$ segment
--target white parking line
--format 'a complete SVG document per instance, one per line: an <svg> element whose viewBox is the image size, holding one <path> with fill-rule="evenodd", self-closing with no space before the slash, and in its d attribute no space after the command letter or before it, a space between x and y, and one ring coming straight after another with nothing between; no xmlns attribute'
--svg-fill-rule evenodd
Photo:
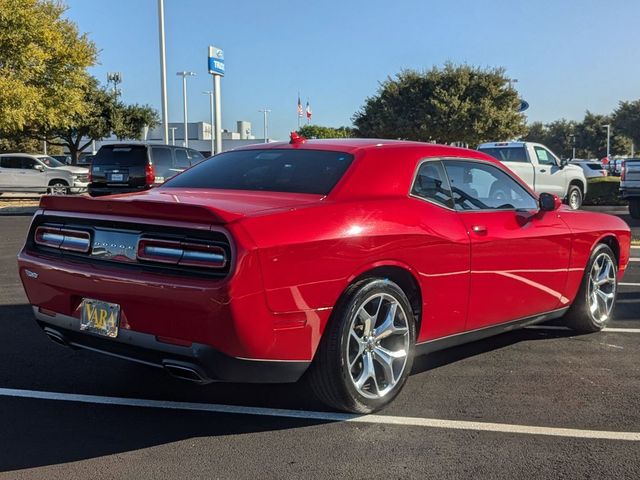
<svg viewBox="0 0 640 480"><path fill-rule="evenodd" d="M610 327L606 327L602 329L603 332L624 333L640 333L640 328L630 328ZM527 329L550 330L570 330L570 328L565 326L551 325L533 325L524 328Z"/></svg>
<svg viewBox="0 0 640 480"><path fill-rule="evenodd" d="M640 283L621 282L620 282L617 284L620 286L629 286L640 287Z"/></svg>
<svg viewBox="0 0 640 480"><path fill-rule="evenodd" d="M324 412L236 406L229 405L166 401L63 393L16 389L0 388L0 396L9 397L74 402L92 404L205 412L313 420L335 422L379 424L448 429L482 431L562 437L630 441L640 441L640 432L624 432L533 426L482 422L379 415L360 415Z"/></svg>
<svg viewBox="0 0 640 480"><path fill-rule="evenodd" d="M640 258L631 257L629 260L631 262L640 262Z"/></svg>

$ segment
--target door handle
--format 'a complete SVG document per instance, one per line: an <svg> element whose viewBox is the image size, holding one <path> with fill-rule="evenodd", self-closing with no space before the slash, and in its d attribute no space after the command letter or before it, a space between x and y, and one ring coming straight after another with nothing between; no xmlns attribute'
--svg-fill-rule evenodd
<svg viewBox="0 0 640 480"><path fill-rule="evenodd" d="M487 233L487 227L483 225L475 225L472 227L472 231L477 234L479 235L483 235Z"/></svg>
<svg viewBox="0 0 640 480"><path fill-rule="evenodd" d="M540 169L541 174L542 173L544 173L548 170L544 169Z"/></svg>

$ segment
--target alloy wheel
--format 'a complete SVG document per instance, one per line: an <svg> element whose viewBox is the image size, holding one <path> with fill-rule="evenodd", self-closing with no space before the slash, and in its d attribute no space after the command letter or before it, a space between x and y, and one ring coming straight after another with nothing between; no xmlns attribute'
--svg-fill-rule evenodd
<svg viewBox="0 0 640 480"><path fill-rule="evenodd" d="M366 299L351 319L346 351L347 366L351 381L358 392L366 398L377 399L386 396L399 382L406 366L410 347L410 339L408 321L402 306L393 296L383 293L378 293Z"/></svg>
<svg viewBox="0 0 640 480"><path fill-rule="evenodd" d="M590 273L588 292L588 307L593 319L600 324L606 322L609 318L613 308L616 290L616 269L612 258L606 253L602 253L595 258Z"/></svg>
<svg viewBox="0 0 640 480"><path fill-rule="evenodd" d="M68 187L65 185L61 183L56 183L52 185L51 184L50 191L52 195L63 195L67 194Z"/></svg>
<svg viewBox="0 0 640 480"><path fill-rule="evenodd" d="M580 197L580 193L576 190L575 189L571 192L569 200L569 205L571 209L576 210L580 208L581 204Z"/></svg>

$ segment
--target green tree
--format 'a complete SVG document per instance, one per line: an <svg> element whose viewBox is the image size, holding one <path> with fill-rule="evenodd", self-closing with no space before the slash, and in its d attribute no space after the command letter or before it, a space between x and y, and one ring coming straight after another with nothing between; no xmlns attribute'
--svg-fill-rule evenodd
<svg viewBox="0 0 640 480"><path fill-rule="evenodd" d="M83 89L89 80L85 69L94 64L96 59L96 48L86 35L80 35L74 23L62 17L66 8L60 2L52 0L0 0L0 130L5 137L26 128L42 131L69 124L70 120L83 109Z"/></svg>
<svg viewBox="0 0 640 480"><path fill-rule="evenodd" d="M72 117L68 125L58 128L54 128L47 131L47 139L50 144L67 148L75 165L80 153L90 146L93 141L115 134L118 139L134 139L141 140L145 126L151 128L158 124L158 113L149 106L131 105L125 105L112 94L105 89L100 87L97 80L92 78L83 90L83 109ZM41 132L30 130L22 133L37 138L43 138Z"/></svg>
<svg viewBox="0 0 640 480"><path fill-rule="evenodd" d="M526 141L544 144L547 140L548 133L547 128L545 124L541 122L534 122L527 126L527 133L522 139Z"/></svg>
<svg viewBox="0 0 640 480"><path fill-rule="evenodd" d="M563 119L549 123L545 126L546 132L546 138L542 143L562 158L571 158L572 154L573 144L577 123L574 121L570 121ZM577 145L577 137L576 139L576 147Z"/></svg>
<svg viewBox="0 0 640 480"><path fill-rule="evenodd" d="M304 125L296 132L300 135L306 138L312 139L313 138L317 139L338 138L350 138L355 136L355 132L353 128L343 126L338 128L315 125Z"/></svg>
<svg viewBox="0 0 640 480"><path fill-rule="evenodd" d="M459 66L448 63L442 68L435 67L425 72L405 70L381 83L377 94L366 99L364 106L354 115L353 120L360 136L369 137L396 138L424 141L436 141L442 143L463 142L474 146L485 141L512 139L526 133L524 114L518 112L519 101L517 92L512 88L503 68L485 69L464 65Z"/></svg>
<svg viewBox="0 0 640 480"><path fill-rule="evenodd" d="M612 124L613 120L611 116L597 114L587 111L582 122L578 123L575 130L576 138L577 156L581 158L602 158L606 156L607 152L607 137L605 125ZM610 155L619 155L626 154L630 149L630 141L620 132L613 128L611 129L610 150Z"/></svg>
<svg viewBox="0 0 640 480"><path fill-rule="evenodd" d="M633 101L621 101L613 114L613 126L615 130L626 136L633 142L636 147L640 146L640 100Z"/></svg>

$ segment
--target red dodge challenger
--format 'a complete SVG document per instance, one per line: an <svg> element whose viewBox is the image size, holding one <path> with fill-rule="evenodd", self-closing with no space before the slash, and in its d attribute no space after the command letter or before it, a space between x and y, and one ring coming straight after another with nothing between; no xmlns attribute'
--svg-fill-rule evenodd
<svg viewBox="0 0 640 480"><path fill-rule="evenodd" d="M611 320L618 284L629 262L630 230L624 222L613 216L566 209L554 195L533 193L521 180L495 160L477 151L415 142L361 139L308 141L294 135L290 143L259 144L217 155L146 192L102 198L43 197L18 260L20 276L38 323L52 340L67 346L80 347L159 367L178 377L199 382L295 382L304 377L318 397L332 408L361 413L375 411L390 402L401 390L411 370L414 355L491 336L501 332L561 317L567 325L581 332L597 332Z"/></svg>

